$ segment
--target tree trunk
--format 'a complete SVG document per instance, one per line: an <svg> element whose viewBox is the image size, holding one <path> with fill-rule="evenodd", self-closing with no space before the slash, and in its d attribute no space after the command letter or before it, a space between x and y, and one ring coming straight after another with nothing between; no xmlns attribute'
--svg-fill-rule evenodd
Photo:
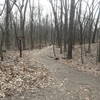
<svg viewBox="0 0 100 100"><path fill-rule="evenodd" d="M74 22L75 8L75 0L71 0L71 4L70 17L69 29L69 33L68 46L68 59L72 59L72 49L73 45L72 47L73 43L73 26Z"/></svg>

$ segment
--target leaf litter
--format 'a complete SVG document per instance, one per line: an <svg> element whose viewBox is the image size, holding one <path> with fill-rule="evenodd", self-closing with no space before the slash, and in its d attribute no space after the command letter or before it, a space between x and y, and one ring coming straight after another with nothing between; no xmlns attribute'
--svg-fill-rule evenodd
<svg viewBox="0 0 100 100"><path fill-rule="evenodd" d="M66 90L66 93L64 93L65 97L75 98L75 97L80 99L81 100L91 100L94 98L90 96L92 94L93 90L92 91L90 86L89 88L87 87L82 85L82 87L80 86L79 85L78 90L72 90L68 89L65 87L63 82L57 82L58 80L57 81L56 79L56 83L54 78L51 74L53 73L50 73L45 65L40 63L39 61L35 61L37 60L32 56L35 56L33 51L24 51L23 53L23 57L21 58L19 58L19 53L15 51L10 51L12 52L7 52L7 53L4 58L5 60L2 62L0 62L0 98L9 97L7 96L12 96L24 93L24 91L28 91L33 92L39 89L47 88L47 87L56 89L56 88L60 90L61 92ZM67 64L71 65L72 62L73 64L73 60L71 61L67 61ZM80 61L75 64L72 65L77 65L81 67ZM67 82L71 84L71 82L69 81ZM77 61L74 57L75 62ZM73 66L76 67L78 66Z"/></svg>
<svg viewBox="0 0 100 100"><path fill-rule="evenodd" d="M37 89L41 88L45 88L49 86L53 83L53 79L50 73L46 67L42 64L35 61L35 59L33 59L30 61L29 53L28 51L23 52L23 57L21 58L19 58L19 53L14 51L10 51L12 52L7 52L6 56L4 57L4 61L2 62L0 62L0 98L2 98L10 96L14 96L14 95L23 93L23 92L28 90L32 91L37 88Z"/></svg>
<svg viewBox="0 0 100 100"><path fill-rule="evenodd" d="M100 63L97 62L97 52L96 48L97 48L96 44L92 44L91 48L91 52L89 53L86 52L87 49L86 49L85 52L83 48L83 55L82 53L84 63L82 65L81 56L81 49L79 45L77 45L74 47L73 54L73 59L69 60L60 59L60 63L61 62L65 64L67 64L67 66L69 66L77 70L89 73L93 74L95 76L99 76L100 74ZM88 47L88 45L86 45L86 48L89 48ZM62 56L61 54L60 56Z"/></svg>

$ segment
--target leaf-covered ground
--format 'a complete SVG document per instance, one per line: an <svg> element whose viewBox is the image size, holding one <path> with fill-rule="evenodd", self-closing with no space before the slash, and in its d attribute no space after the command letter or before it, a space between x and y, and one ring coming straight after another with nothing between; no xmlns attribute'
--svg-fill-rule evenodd
<svg viewBox="0 0 100 100"><path fill-rule="evenodd" d="M62 59L63 55L59 54L59 50L57 47L56 50L57 55L60 59L56 61L53 57L52 46L45 48L41 50L25 51L23 53L23 57L19 59L19 52L17 51L10 51L6 53L5 54L4 61L0 63L0 100L99 100L100 98L100 89L99 82L100 84L99 71L99 65L100 64L96 65L96 51L94 52L94 48L92 48L93 50L90 55L88 53L86 58L84 55L84 64L81 64L80 55L80 48L81 47L77 46L74 48L73 55L74 55L73 60L66 60Z"/></svg>
<svg viewBox="0 0 100 100"><path fill-rule="evenodd" d="M57 50L56 54L57 52L59 59L60 57L60 61L62 64L62 62L68 66L80 71L81 71L93 74L96 76L100 75L100 63L97 62L97 45L96 44L92 44L91 47L91 52L89 53L87 52L88 48L88 45L85 46L86 51L84 51L84 45L83 47L83 51L82 56L83 60L83 64L82 65L81 54L81 47L78 45L75 46L73 50L73 59L71 60L65 59L67 60L62 59L63 55L58 53L59 52L58 48Z"/></svg>
<svg viewBox="0 0 100 100"><path fill-rule="evenodd" d="M0 62L0 97L3 98L8 96L12 96L16 95L21 94L25 91L29 91L30 89L30 92L37 88L43 88L47 87L51 84L52 78L50 75L50 74L48 70L44 65L40 63L35 61L35 59L34 59L30 61L30 56L28 52L29 51L25 51L23 54L23 58L21 58L20 59L19 54L18 52L10 51L5 54L4 61L2 62Z"/></svg>

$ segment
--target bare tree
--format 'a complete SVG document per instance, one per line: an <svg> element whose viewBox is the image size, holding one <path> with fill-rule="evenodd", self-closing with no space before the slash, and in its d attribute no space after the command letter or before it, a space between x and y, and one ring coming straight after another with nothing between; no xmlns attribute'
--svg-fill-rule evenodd
<svg viewBox="0 0 100 100"><path fill-rule="evenodd" d="M20 5L16 4L15 4L18 9L20 16L20 32L22 35L21 36L23 39L23 49L27 48L26 47L25 42L25 25L26 17L26 13L28 2L30 0L22 0Z"/></svg>
<svg viewBox="0 0 100 100"><path fill-rule="evenodd" d="M42 46L42 42L41 29L41 19L42 15L41 17L42 9L41 11L40 1L38 0L38 33L39 43L39 47L41 50Z"/></svg>
<svg viewBox="0 0 100 100"><path fill-rule="evenodd" d="M59 36L60 33L58 20L58 0L49 0L49 1L51 5L54 17L55 31L56 29L57 37L57 42L60 47L60 34Z"/></svg>
<svg viewBox="0 0 100 100"><path fill-rule="evenodd" d="M96 20L94 31L93 34L92 43L95 43L95 38L97 33L98 23L99 25L100 13L100 9Z"/></svg>
<svg viewBox="0 0 100 100"><path fill-rule="evenodd" d="M2 62L4 58L3 55L3 51L4 39L5 32L4 29L0 23L0 27L2 34L0 44L0 54L1 60Z"/></svg>
<svg viewBox="0 0 100 100"><path fill-rule="evenodd" d="M66 48L67 44L67 42L68 36L67 38L68 34L68 0L65 0L65 4L64 8L65 12L64 19L64 53L67 52L67 46ZM67 56L66 54L65 56Z"/></svg>
<svg viewBox="0 0 100 100"><path fill-rule="evenodd" d="M68 45L68 59L72 59L72 53L73 39L73 32L74 34L73 29L74 20L75 12L75 0L71 0L70 14L70 18L69 27L69 32Z"/></svg>
<svg viewBox="0 0 100 100"><path fill-rule="evenodd" d="M13 0L13 4L11 5L9 0L5 0L6 10L5 23L5 32L6 30L5 35L5 44L7 49L9 49L10 45L10 37L9 28L10 18L10 14L12 9L16 2L16 0Z"/></svg>
<svg viewBox="0 0 100 100"><path fill-rule="evenodd" d="M31 6L31 1L29 0L30 13L30 33L31 45L31 49L35 48L34 47L34 40L33 33L34 31L33 27L34 19L33 20L34 14L34 0L32 1L32 5Z"/></svg>

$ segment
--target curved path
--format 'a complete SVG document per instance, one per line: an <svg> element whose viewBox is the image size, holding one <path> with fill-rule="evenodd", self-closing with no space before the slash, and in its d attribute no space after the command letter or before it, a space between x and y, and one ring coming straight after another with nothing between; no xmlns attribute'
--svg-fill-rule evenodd
<svg viewBox="0 0 100 100"><path fill-rule="evenodd" d="M60 88L62 96L60 94L60 97L58 92L58 98L54 97L56 98L53 100L100 100L100 77L96 77L85 72L81 72L73 69L74 68L71 68L64 64L59 62L60 61L57 61L52 58L49 57L52 55L52 48L49 48L49 47L42 50L41 51L41 52L37 54L36 59L40 62L46 65L50 71L54 74L58 81L62 83L62 87Z"/></svg>
<svg viewBox="0 0 100 100"><path fill-rule="evenodd" d="M49 57L52 56L52 47L47 47L49 48L45 48L35 53L30 52L31 55L30 59L32 63L32 59L31 58L36 59L36 61L37 61L45 65L53 75L54 76L56 80L56 84L54 84L54 87L51 87L43 89L36 90L36 94L35 92L31 94L29 93L28 95L28 92L22 96L14 98L11 100L100 100L100 77L94 77L94 76L89 74L85 72L81 72L69 67L66 65L58 61L57 61L52 58ZM8 100L7 98L3 100ZM10 100L12 99L11 98L9 99L9 100Z"/></svg>

